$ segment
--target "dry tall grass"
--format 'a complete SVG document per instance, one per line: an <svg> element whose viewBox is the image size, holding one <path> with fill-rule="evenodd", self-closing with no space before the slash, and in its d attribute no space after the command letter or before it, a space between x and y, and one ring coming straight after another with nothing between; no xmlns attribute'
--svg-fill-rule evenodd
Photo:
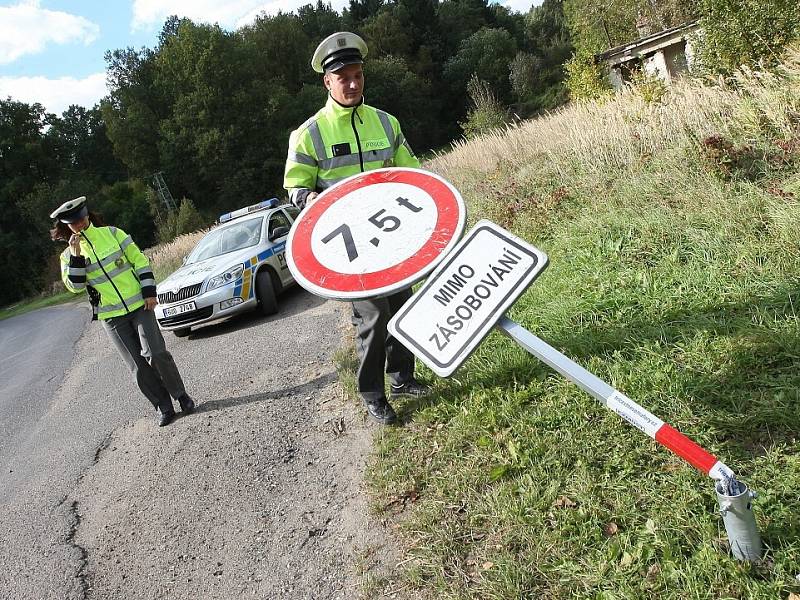
<svg viewBox="0 0 800 600"><path fill-rule="evenodd" d="M531 162L548 165L548 171L562 177L573 172L604 172L628 167L665 148L687 147L712 134L720 134L743 141L765 129L788 139L796 127L800 108L800 46L788 50L783 67L775 73L743 71L728 85L718 82L684 81L670 88L659 102L647 102L634 88L617 94L610 101L573 104L542 117L470 140L457 141L446 154L437 155L425 166L447 178L455 180L466 170L486 174L500 167L524 171Z"/></svg>
<svg viewBox="0 0 800 600"><path fill-rule="evenodd" d="M209 230L205 229L193 233L180 236L170 242L155 246L145 251L151 262L157 281L161 281L180 266L184 258L194 247L198 242Z"/></svg>

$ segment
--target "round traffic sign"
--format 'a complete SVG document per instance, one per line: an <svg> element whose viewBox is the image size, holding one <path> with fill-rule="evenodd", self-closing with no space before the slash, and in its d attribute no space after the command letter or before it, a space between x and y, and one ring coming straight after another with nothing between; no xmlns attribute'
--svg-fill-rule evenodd
<svg viewBox="0 0 800 600"><path fill-rule="evenodd" d="M428 274L452 246L456 244L464 230L466 215L464 202L457 190L438 175L424 170L407 168L383 168L352 176L323 192L312 205L303 211L293 225L287 241L287 263L295 279L301 286L317 295L333 299L350 300L385 296L410 286Z"/></svg>

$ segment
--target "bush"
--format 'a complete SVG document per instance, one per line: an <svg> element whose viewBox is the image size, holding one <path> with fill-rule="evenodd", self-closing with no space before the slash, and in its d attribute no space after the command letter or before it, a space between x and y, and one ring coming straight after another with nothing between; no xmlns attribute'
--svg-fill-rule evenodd
<svg viewBox="0 0 800 600"><path fill-rule="evenodd" d="M165 243L170 241L181 235L191 233L200 229L207 225L206 221L197 210L193 202L189 199L183 198L180 203L177 211L170 211L164 216L159 217L157 223L157 234L159 243Z"/></svg>
<svg viewBox="0 0 800 600"><path fill-rule="evenodd" d="M700 154L702 163L708 172L723 180L729 180L737 178L754 179L758 172L758 159L755 149L747 144L739 146L735 145L730 139L718 134L705 137L700 144Z"/></svg>
<svg viewBox="0 0 800 600"><path fill-rule="evenodd" d="M509 119L508 111L497 98L491 89L488 83L481 81L473 74L467 85L468 94L472 100L473 108L468 112L466 121L460 124L466 138L472 138L503 127L508 123Z"/></svg>
<svg viewBox="0 0 800 600"><path fill-rule="evenodd" d="M580 51L575 53L565 65L567 75L566 84L571 100L595 100L611 96L612 90L603 67L595 63L593 54L587 51Z"/></svg>
<svg viewBox="0 0 800 600"><path fill-rule="evenodd" d="M638 70L632 77L632 83L636 92L648 103L660 102L666 93L667 89L665 81L656 75Z"/></svg>

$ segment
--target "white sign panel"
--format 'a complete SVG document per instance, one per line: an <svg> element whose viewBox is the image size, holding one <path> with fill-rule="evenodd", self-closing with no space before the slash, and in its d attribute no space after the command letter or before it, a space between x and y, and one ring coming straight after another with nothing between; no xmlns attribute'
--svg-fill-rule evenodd
<svg viewBox="0 0 800 600"><path fill-rule="evenodd" d="M419 291L405 304L389 323L389 331L435 372L444 378L454 372L485 337L505 312L547 266L548 258L543 252L490 221L482 219L445 258Z"/></svg>

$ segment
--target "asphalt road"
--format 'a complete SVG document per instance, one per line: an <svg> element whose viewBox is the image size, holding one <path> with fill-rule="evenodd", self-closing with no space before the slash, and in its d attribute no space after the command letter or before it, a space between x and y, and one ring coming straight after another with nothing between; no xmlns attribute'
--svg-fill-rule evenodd
<svg viewBox="0 0 800 600"><path fill-rule="evenodd" d="M358 598L365 579L392 586L391 569L397 557L381 526L370 517L360 481L373 434L381 430L365 423L362 408L341 396L331 358L348 328L343 304L322 301L297 288L280 297L281 313L271 318L249 315L201 329L188 338L165 337L199 410L165 428L158 428L150 404L141 396L98 322L90 324L88 306L70 305L45 309L0 322L0 428L0 597L35 600L185 598Z"/></svg>
<svg viewBox="0 0 800 600"><path fill-rule="evenodd" d="M84 396L79 388L62 395L59 391L74 369L84 370L88 367L75 357L78 341L89 328L90 312L88 306L71 303L32 312L0 322L0 426L3 430L0 445L0 533L0 588L8 598L79 598L79 583L71 574L81 557L79 550L69 543L75 522L67 497L83 470L93 462L95 450L111 431L136 413L135 405L121 405L119 412L98 408L105 398L91 394Z"/></svg>
<svg viewBox="0 0 800 600"><path fill-rule="evenodd" d="M16 457L18 444L48 409L48 404L72 360L74 347L90 316L88 310L76 304L67 304L32 312L0 322L0 381L2 385L0 397L0 473L9 471L4 468L6 463ZM0 501L13 491L4 485L0 490Z"/></svg>

